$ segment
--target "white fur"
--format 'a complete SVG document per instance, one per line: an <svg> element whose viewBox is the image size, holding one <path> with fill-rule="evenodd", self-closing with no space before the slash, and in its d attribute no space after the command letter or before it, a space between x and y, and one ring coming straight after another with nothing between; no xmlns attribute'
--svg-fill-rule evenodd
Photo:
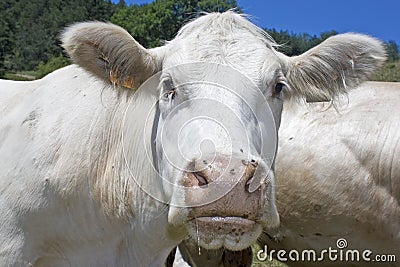
<svg viewBox="0 0 400 267"><path fill-rule="evenodd" d="M24 265L28 264L52 266L74 265L92 266L161 264L169 250L181 240L185 233L169 224L166 206L148 196L137 187L125 165L127 161L144 182L155 176L147 159L141 155L143 147L142 138L137 139L143 125L133 128L132 136L127 135L131 150L124 152L121 140L125 112L130 103L136 105L139 117L141 105L146 106L152 103L158 91L145 93L138 98L133 98L133 92L121 87L136 89L155 72L162 71L161 77L167 74L166 68L179 64L198 61L220 63L238 70L252 81L264 94L271 108L275 122L279 125L282 102L279 97L273 97L272 92L277 82L288 84L285 95L317 96L332 96L356 85L381 63L384 52L377 40L364 36L342 36L346 40L332 39L321 47L292 60L275 51L271 39L258 28L236 13L208 14L190 23L181 30L176 38L163 47L147 50L135 41L126 31L115 25L93 22L73 25L65 31L62 38L63 46L73 61L81 67L71 66L57 71L41 80L32 82L1 82L0 130L0 262L5 265ZM325 82L317 81L323 87L308 92L308 84L303 81L325 78L300 67L312 65L318 53L326 55L317 64L328 65L334 58L339 64L325 68L334 73ZM361 68L342 69L348 62L346 56L360 53ZM277 223L273 193L267 198L272 226ZM164 195L163 185L155 182L153 189L157 194ZM347 86L331 86L337 77L343 78ZM249 94L251 106L262 101ZM148 142L143 146L150 147L150 137L144 136ZM197 91L189 90L188 97L192 97ZM355 45L350 45L352 38L356 38ZM347 76L357 78L347 82ZM371 50L363 49L370 46L376 47ZM356 41L361 38L363 47ZM333 49L338 53L327 53Z"/></svg>
<svg viewBox="0 0 400 267"><path fill-rule="evenodd" d="M277 186L277 204L282 223L278 231L267 231L271 237L264 239L270 249L290 249L295 248L300 250L313 248L319 251L330 246L336 248L336 239L345 238L348 243L348 249L371 250L374 254L396 254L397 263L384 263L387 266L397 266L400 255L400 183L400 133L399 108L400 83L368 82L349 93L348 98L344 97L337 103L336 110L332 107L328 109L318 102L307 106L289 103L285 107L282 118L282 125L279 135L280 139L276 164ZM349 266L346 262L327 262L323 264L297 263L290 266ZM365 266L365 262L353 263L353 265ZM376 267L383 264L376 262Z"/></svg>
<svg viewBox="0 0 400 267"><path fill-rule="evenodd" d="M0 261L2 265L89 266L120 266L131 264L136 266L161 265L171 249L185 234L168 227L166 210L165 206L149 197L136 186L126 168L120 140L120 129L130 93L127 89L119 92L90 77L80 68L73 65L57 71L39 81L19 83L2 81L0 95L6 95L12 90L14 95L2 98L0 113L2 117L0 131L1 141L0 204ZM129 153L144 177L152 175L151 167L134 148ZM133 147L140 147L141 139L133 139ZM146 104L144 95L141 99Z"/></svg>

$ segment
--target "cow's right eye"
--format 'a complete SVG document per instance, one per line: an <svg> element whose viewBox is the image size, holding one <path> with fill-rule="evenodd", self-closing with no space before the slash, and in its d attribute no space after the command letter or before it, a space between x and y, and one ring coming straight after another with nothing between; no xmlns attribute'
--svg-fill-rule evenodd
<svg viewBox="0 0 400 267"><path fill-rule="evenodd" d="M274 94L280 94L283 88L284 84L279 82L275 85L274 92Z"/></svg>
<svg viewBox="0 0 400 267"><path fill-rule="evenodd" d="M175 98L176 94L176 89L172 80L173 79L168 79L163 82L164 92L163 96L165 99L169 99L171 100Z"/></svg>

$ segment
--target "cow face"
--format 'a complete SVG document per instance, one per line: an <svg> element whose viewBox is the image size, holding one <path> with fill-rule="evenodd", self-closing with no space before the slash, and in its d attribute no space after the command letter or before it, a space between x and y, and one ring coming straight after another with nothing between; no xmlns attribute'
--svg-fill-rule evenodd
<svg viewBox="0 0 400 267"><path fill-rule="evenodd" d="M290 58L275 51L273 41L258 28L239 15L229 12L206 15L184 26L174 40L159 48L148 50L142 47L124 30L114 25L99 23L83 23L72 26L63 34L63 45L74 62L109 83L136 90L143 85L135 95L140 97L140 90L153 91L156 96L151 131L147 136L158 173L154 178L146 177L141 180L156 179L154 186L160 180L162 191L157 198L169 203L168 222L172 225L186 227L189 233L203 247L213 249L223 246L232 250L240 250L255 242L263 227L276 227L279 221L275 206L273 164L276 146L276 135L280 122L283 98L302 97L312 101L330 99L339 93L356 86L363 80L383 61L384 50L380 42L367 36L352 34L334 36L302 55ZM148 82L142 83L155 74Z"/></svg>
<svg viewBox="0 0 400 267"><path fill-rule="evenodd" d="M225 246L234 249L246 247L254 241L262 227L272 227L277 225L278 218L274 202L274 179L272 166L276 145L276 129L274 117L263 94L250 79L231 67L213 63L198 63L182 64L165 69L161 75L160 98L158 106L160 112L156 142L156 152L159 172L164 181L164 188L171 206L169 212L169 223L176 225L187 224L190 235L198 237L200 245L209 248ZM237 233L231 231L236 228Z"/></svg>
<svg viewBox="0 0 400 267"><path fill-rule="evenodd" d="M281 61L271 48L271 44L257 32L240 28L234 18L224 22L238 27L234 33L226 33L224 38L209 31L209 20L200 19L196 27L190 25L182 30L176 38L164 47L159 102L160 115L156 142L157 148L158 168L164 181L164 190L170 198L169 220L171 224L187 224L190 235L197 239L202 246L208 248L217 248L222 246L236 250L249 246L257 237L262 227L276 227L279 221L274 202L274 178L272 166L276 150L276 138L282 104L282 91L286 84L281 65Z"/></svg>

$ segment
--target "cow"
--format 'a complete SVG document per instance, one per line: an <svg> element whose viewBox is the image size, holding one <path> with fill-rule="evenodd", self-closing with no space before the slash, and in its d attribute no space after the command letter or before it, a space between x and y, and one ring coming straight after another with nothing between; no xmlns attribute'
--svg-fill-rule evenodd
<svg viewBox="0 0 400 267"><path fill-rule="evenodd" d="M282 115L282 123L279 132L279 145L275 167L277 181L276 201L281 222L280 227L273 230L266 230L258 242L262 250L259 254L262 258L277 257L277 251L282 250L287 253L278 257L291 266L398 266L400 255L400 127L398 100L400 96L400 83L378 82L367 82L351 92L333 106L319 103L301 104L289 101L285 103ZM185 257L193 266L220 265L227 257L243 263L242 254L236 255L232 252L220 250L211 252L204 250L198 255L195 240L188 240L180 248ZM321 251L330 247L335 250L345 252L357 249L358 253L339 260L339 252L332 254L332 261L326 253L322 262L311 259L296 260L294 253L291 260L288 255L293 249L301 253L307 250L315 250L319 259ZM375 262L375 255L384 255L386 262ZM367 250L373 252L363 259L362 252Z"/></svg>
<svg viewBox="0 0 400 267"><path fill-rule="evenodd" d="M188 235L196 239L198 244L207 249L227 248L234 251L245 249L257 240L263 229L276 228L280 222L275 203L274 156L276 151L276 139L284 98L315 100L332 99L360 84L385 60L385 52L381 42L371 37L359 34L345 34L334 36L300 56L288 57L275 50L276 45L269 36L242 16L230 11L204 15L181 28L176 37L163 46L151 49L144 48L125 30L111 23L87 22L71 25L61 34L62 45L74 64L54 72L39 81L25 82L1 81L0 130L0 262L5 265L88 266L136 266L161 265L171 249Z"/></svg>

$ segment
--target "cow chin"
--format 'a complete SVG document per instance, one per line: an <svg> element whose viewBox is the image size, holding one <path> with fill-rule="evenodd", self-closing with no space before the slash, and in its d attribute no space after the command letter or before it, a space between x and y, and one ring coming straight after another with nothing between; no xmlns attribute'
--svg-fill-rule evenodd
<svg viewBox="0 0 400 267"><path fill-rule="evenodd" d="M223 247L230 250L235 251L243 250L256 242L262 231L262 225L246 218L236 217L200 217L190 220L188 224L188 230L190 237L197 241L198 245L206 249L218 249Z"/></svg>

